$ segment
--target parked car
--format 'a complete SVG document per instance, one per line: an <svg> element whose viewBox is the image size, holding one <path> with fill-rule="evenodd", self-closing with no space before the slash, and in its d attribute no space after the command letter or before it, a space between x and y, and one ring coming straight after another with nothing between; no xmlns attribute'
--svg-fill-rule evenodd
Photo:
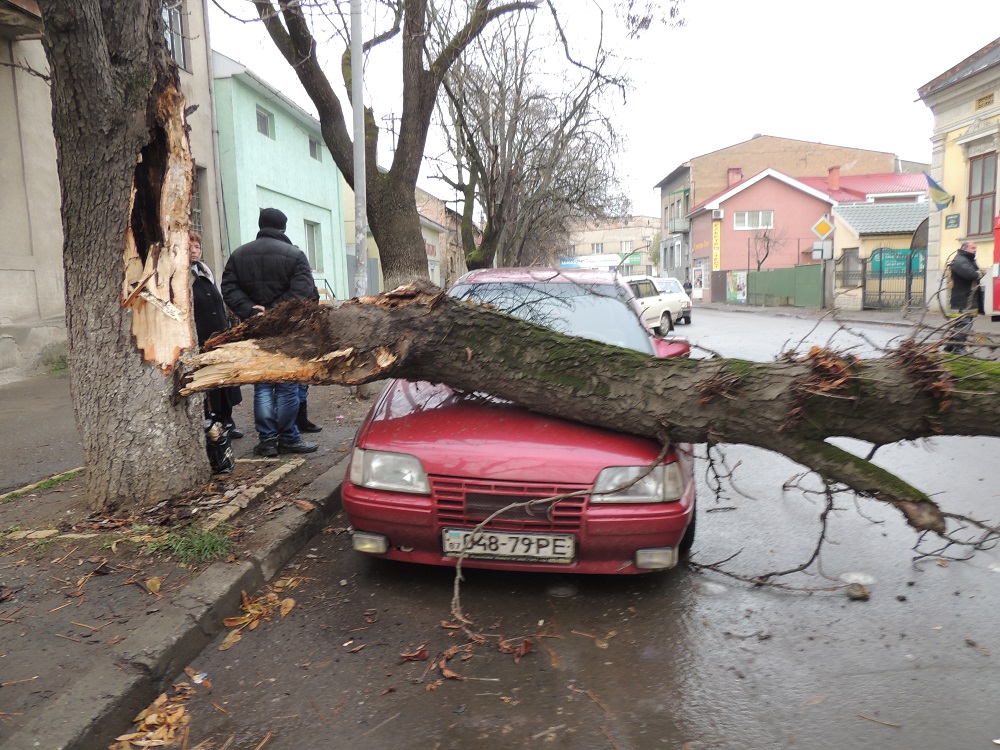
<svg viewBox="0 0 1000 750"><path fill-rule="evenodd" d="M674 319L680 322L690 325L691 321L692 303L690 296L684 289L683 285L678 279L671 277L661 277L652 279L654 284L662 294L665 294L679 301L680 307L680 314Z"/></svg>
<svg viewBox="0 0 1000 750"><path fill-rule="evenodd" d="M665 452L657 441L529 412L517 404L480 393L459 392L441 384L393 380L377 399L356 435L348 474L342 485L342 502L352 527L354 549L383 558L452 567L462 554L464 567L596 574L635 573L672 568L693 543L695 495L690 445L673 445ZM552 329L657 356L688 356L687 342L660 339L641 323L629 291L619 277L607 272L531 268L477 270L464 275L448 292L452 297L491 306ZM518 506L504 511L476 532L477 525L507 505L541 499L537 507Z"/></svg>
<svg viewBox="0 0 1000 750"><path fill-rule="evenodd" d="M630 276L624 278L633 292L638 302L643 320L651 327L659 331L660 335L666 336L673 328L675 322L684 314L680 299L672 295L662 293L657 286L653 277L647 276Z"/></svg>

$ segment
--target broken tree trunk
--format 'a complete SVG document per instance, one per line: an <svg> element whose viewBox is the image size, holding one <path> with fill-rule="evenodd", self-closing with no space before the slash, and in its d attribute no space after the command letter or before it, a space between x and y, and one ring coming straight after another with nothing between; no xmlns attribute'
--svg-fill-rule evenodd
<svg viewBox="0 0 1000 750"><path fill-rule="evenodd" d="M292 302L207 341L204 354L187 357L184 394L222 385L272 381L324 384L358 384L389 377L445 383L458 390L486 392L549 415L671 442L742 443L776 451L836 482L896 506L915 529L945 533L946 514L925 494L872 463L825 442L829 437L848 436L879 445L937 435L1000 436L1000 365L959 359L949 365L930 347L908 342L880 359L864 361L816 348L803 358L767 363L727 359L659 359L636 352L562 335L490 309L454 300L433 286L416 283L380 296L351 300L336 309Z"/></svg>

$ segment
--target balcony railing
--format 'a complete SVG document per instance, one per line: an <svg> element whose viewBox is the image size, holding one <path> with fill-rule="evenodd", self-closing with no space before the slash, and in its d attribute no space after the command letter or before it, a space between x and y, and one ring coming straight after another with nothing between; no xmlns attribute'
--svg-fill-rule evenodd
<svg viewBox="0 0 1000 750"><path fill-rule="evenodd" d="M690 231L690 221L685 218L679 218L675 219L669 219L667 227L669 233L686 233Z"/></svg>

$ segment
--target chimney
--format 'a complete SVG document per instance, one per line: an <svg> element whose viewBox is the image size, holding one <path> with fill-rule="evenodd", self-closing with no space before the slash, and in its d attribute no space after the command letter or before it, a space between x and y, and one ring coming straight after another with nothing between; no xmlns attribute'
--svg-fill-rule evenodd
<svg viewBox="0 0 1000 750"><path fill-rule="evenodd" d="M840 166L831 166L828 171L828 188L831 192L840 190Z"/></svg>
<svg viewBox="0 0 1000 750"><path fill-rule="evenodd" d="M742 181L743 178L742 167L728 167L728 180L727 187Z"/></svg>

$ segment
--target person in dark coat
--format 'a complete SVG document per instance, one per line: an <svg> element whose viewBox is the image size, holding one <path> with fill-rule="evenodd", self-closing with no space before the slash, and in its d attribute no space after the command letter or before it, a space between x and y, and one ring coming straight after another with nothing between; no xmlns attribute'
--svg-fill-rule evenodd
<svg viewBox="0 0 1000 750"><path fill-rule="evenodd" d="M191 266L192 286L192 302L196 331L199 347L203 346L206 340L216 333L230 328L225 305L221 294L215 283L214 276L208 266L201 261L202 251L202 236L197 232L191 231L189 242L189 257ZM242 438L245 434L237 429L232 418L233 408L242 402L242 394L238 385L209 390L205 402L205 411L206 419L221 422L223 426L229 430L229 438L234 439Z"/></svg>
<svg viewBox="0 0 1000 750"><path fill-rule="evenodd" d="M257 238L237 248L229 258L222 277L222 294L226 303L241 320L260 314L281 302L292 299L318 300L319 296L306 255L284 234L288 218L277 208L263 208L260 213ZM273 457L281 453L308 453L317 451L317 444L303 440L296 422L300 404L299 385L294 383L263 383L254 385L254 418L259 440L253 451L259 456Z"/></svg>
<svg viewBox="0 0 1000 750"><path fill-rule="evenodd" d="M977 246L972 242L963 242L950 266L951 285L948 317L957 319L943 351L959 353L963 352L968 333L973 328L973 319L978 311L977 296L979 289L979 282L983 275L976 262L976 254Z"/></svg>

